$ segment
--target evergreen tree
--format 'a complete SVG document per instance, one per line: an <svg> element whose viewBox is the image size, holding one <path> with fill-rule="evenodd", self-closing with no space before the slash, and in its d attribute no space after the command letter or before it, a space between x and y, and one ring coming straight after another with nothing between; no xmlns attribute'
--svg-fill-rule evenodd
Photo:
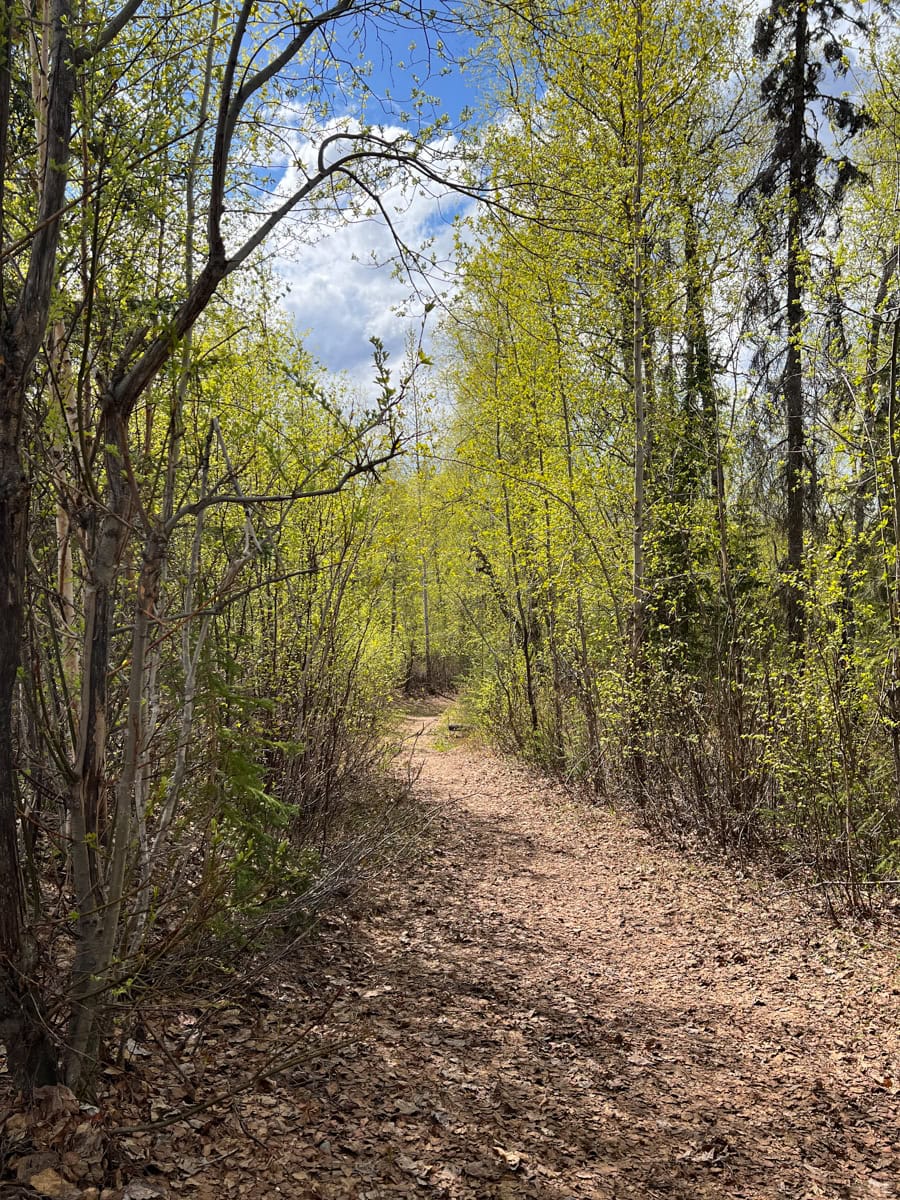
<svg viewBox="0 0 900 1200"><path fill-rule="evenodd" d="M790 640L798 646L804 639L803 586L805 529L808 490L803 344L806 316L804 299L810 240L820 233L827 218L838 216L845 191L860 174L845 151L850 140L869 123L864 107L846 96L835 94L833 86L850 68L843 33L867 30L860 3L843 4L833 0L775 0L757 19L752 49L761 62L771 65L760 84L764 108L773 128L767 160L744 195L757 193L764 198L780 197L782 206L783 301L779 314L785 340L780 382L786 426L785 495L787 546L787 623ZM838 151L821 132L817 117L821 112L827 119ZM772 208L766 205L766 220L772 220Z"/></svg>

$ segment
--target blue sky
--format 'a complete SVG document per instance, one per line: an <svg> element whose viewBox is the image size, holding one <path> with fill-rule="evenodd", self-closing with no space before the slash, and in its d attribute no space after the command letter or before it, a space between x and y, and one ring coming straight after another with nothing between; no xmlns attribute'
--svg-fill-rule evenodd
<svg viewBox="0 0 900 1200"><path fill-rule="evenodd" d="M310 351L329 371L346 373L354 385L365 389L372 375L370 336L378 336L389 350L392 364L399 367L408 328L421 324L424 301L410 300L412 289L409 279L395 277L389 264L373 267L372 254L384 262L395 250L391 232L380 218L344 225L311 244L297 245L277 259L276 268L289 290L285 304ZM423 90L436 97L453 130L464 108L477 109L480 102L477 74L454 67L447 73L439 69L451 59L467 57L473 46L471 36L445 28L424 30L407 27L376 38L368 36L363 50L372 67L370 81L373 94L391 97L384 108L370 101L365 112L343 111L362 119L399 124L399 113L408 108L409 92L418 74ZM457 196L405 192L399 186L385 198L402 239L415 246L431 236L438 259L448 263L453 254L453 218L463 208ZM433 51L428 72L429 44L441 39L444 45L443 59ZM438 277L433 284L446 287L447 279ZM405 308L405 316L394 313L397 307Z"/></svg>

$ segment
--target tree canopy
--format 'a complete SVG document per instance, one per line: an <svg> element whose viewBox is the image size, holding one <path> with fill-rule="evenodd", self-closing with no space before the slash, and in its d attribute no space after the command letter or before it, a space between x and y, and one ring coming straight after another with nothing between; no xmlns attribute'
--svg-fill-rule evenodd
<svg viewBox="0 0 900 1200"><path fill-rule="evenodd" d="M344 0L309 7L245 0L240 6L4 0L0 25L0 1033L22 1088L63 1081L88 1094L129 1007L205 938L248 946L323 904L335 862L363 861L387 783L392 705L402 691L455 689L483 734L599 801L631 804L649 826L822 882L831 903L870 907L900 865L900 439L898 428L898 51L886 6L778 3L755 16L727 0L608 0L420 6L400 0ZM397 316L399 355L374 338L368 391L314 363L283 307L272 240L302 268L305 247L339 225L392 214L384 196L399 186L453 191L460 198L453 286L423 302L411 327ZM462 38L483 108L453 127L430 92ZM430 252L397 238L397 258L424 290Z"/></svg>

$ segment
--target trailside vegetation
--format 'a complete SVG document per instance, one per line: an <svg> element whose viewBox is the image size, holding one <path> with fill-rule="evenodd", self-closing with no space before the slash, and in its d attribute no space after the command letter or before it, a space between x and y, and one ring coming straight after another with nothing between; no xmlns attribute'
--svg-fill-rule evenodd
<svg viewBox="0 0 900 1200"><path fill-rule="evenodd" d="M373 843L397 694L460 690L471 717L495 743L607 803L631 802L650 828L820 883L829 904L869 907L900 873L900 209L900 58L887 4L779 3L751 15L730 0L572 0L420 6L399 0L339 0L319 5L0 0L0 1034L17 1087L65 1084L86 1097L153 990L172 986L199 946L252 948L274 927L298 929L339 883L335 861L361 870ZM371 384L362 389L317 367L279 307L271 238L296 256L336 224L387 211L384 194L417 181L462 195L456 279L428 353L417 332L394 362L373 338ZM402 112L375 60L417 37L437 70L449 29L462 27L485 107L457 138L416 76ZM429 254L397 243L401 262L421 270Z"/></svg>
<svg viewBox="0 0 900 1200"><path fill-rule="evenodd" d="M739 6L676 0L577 0L483 27L483 53L500 66L493 76L496 119L480 143L488 160L535 181L516 212L481 212L465 232L465 266L445 328L446 384L456 411L442 442L442 488L455 492L463 520L456 551L466 558L470 706L496 741L613 804L628 795L648 825L678 839L700 839L738 857L765 856L798 880L818 880L830 902L867 905L881 882L893 887L900 867L900 770L897 373L896 52L885 6L777 4L750 23Z"/></svg>

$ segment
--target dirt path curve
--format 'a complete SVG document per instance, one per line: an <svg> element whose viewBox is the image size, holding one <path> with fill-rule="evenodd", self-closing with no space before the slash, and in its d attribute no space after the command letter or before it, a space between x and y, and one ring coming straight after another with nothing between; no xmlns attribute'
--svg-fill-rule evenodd
<svg viewBox="0 0 900 1200"><path fill-rule="evenodd" d="M363 1034L354 1046L307 1074L302 1121L306 1150L296 1148L280 1193L329 1200L380 1200L394 1197L539 1198L864 1198L900 1196L900 1112L898 1032L900 946L896 936L870 930L869 941L809 914L798 900L655 846L627 819L576 807L523 769L477 748L434 741L436 716L410 722L421 730L419 791L435 813L430 852L387 889L351 940L333 948L332 978L346 989L333 1020Z"/></svg>

